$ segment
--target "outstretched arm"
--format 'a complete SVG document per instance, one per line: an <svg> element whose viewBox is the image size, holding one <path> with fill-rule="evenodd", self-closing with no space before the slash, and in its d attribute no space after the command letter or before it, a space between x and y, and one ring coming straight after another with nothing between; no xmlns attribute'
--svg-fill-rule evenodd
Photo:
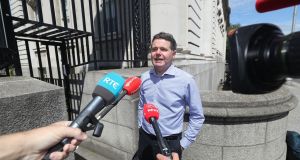
<svg viewBox="0 0 300 160"><path fill-rule="evenodd" d="M67 157L69 153L75 150L77 145L79 145L81 141L85 140L87 137L87 135L79 129L75 128L68 127L70 122L66 121L61 121L63 122L58 122L45 127L35 129L23 132L11 134L0 136L0 160L10 160L29 159L33 160L40 159L45 155L49 148L60 142L62 140L67 137L72 138L71 143L65 145L62 152L54 152L49 156L53 160L59 160L63 159Z"/></svg>

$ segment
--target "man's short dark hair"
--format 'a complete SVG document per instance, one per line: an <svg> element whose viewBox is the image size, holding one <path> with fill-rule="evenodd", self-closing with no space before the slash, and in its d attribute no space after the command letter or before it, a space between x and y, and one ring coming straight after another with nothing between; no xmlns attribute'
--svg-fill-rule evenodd
<svg viewBox="0 0 300 160"><path fill-rule="evenodd" d="M163 39L169 41L171 44L170 48L175 51L177 47L177 45L175 40L172 34L163 32L161 32L153 36L152 42L152 44L154 40L159 39Z"/></svg>

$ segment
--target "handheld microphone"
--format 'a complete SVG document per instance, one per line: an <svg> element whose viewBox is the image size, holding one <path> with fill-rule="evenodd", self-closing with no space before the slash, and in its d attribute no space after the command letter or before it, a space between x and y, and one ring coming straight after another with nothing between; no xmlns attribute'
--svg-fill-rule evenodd
<svg viewBox="0 0 300 160"><path fill-rule="evenodd" d="M171 160L172 158L171 152L170 152L169 148L168 148L166 143L162 136L161 132L158 125L157 121L159 117L159 113L158 108L157 108L152 104L144 104L143 110L144 116L147 122L151 124L152 125L156 135L158 142L159 147L162 154L166 156Z"/></svg>
<svg viewBox="0 0 300 160"><path fill-rule="evenodd" d="M292 6L299 4L300 4L300 0L256 0L256 10L261 13L265 12L279 9Z"/></svg>
<svg viewBox="0 0 300 160"><path fill-rule="evenodd" d="M103 128L103 124L99 123L95 116L95 115L105 107L105 105L112 103L118 96L123 87L125 81L122 76L119 75L113 72L110 72L101 79L98 82L94 90L92 95L93 97L92 101L85 107L70 125L70 127L75 128L79 128L83 131L86 131L91 130L95 128L93 135L96 136L100 136L100 132L102 132L103 131L99 128ZM45 155L43 159L45 160L49 160L49 157L52 152L58 151L62 151L64 145L70 143L70 138L66 138L48 150L47 154ZM89 127L89 124L93 124L91 125Z"/></svg>
<svg viewBox="0 0 300 160"><path fill-rule="evenodd" d="M139 90L141 83L141 79L137 77L129 77L125 82L123 88L123 89L119 95L112 104L109 105L105 107L105 109L101 112L97 118L97 120L99 120L103 118L113 107L117 105L120 100L127 94L127 95L131 95L135 93Z"/></svg>

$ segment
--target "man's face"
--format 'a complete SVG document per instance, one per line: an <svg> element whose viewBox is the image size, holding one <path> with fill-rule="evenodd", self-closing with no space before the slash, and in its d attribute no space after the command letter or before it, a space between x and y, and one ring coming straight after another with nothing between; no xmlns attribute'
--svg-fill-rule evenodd
<svg viewBox="0 0 300 160"><path fill-rule="evenodd" d="M172 50L171 49L171 44L169 41L162 39L156 39L152 42L151 53L151 57L152 63L156 71L157 72L161 74L165 72L171 64L176 52Z"/></svg>

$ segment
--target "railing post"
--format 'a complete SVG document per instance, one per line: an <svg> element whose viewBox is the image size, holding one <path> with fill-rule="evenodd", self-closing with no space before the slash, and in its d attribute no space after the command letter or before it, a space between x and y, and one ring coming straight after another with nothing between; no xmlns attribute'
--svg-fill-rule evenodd
<svg viewBox="0 0 300 160"><path fill-rule="evenodd" d="M18 76L22 76L22 72L19 54L18 51L17 40L16 42L11 15L9 0L1 0L0 3L0 34L1 38L0 43L0 47L2 51L1 55L2 54L6 54L6 58L7 57L12 60L12 64L14 65L15 70L15 74Z"/></svg>
<svg viewBox="0 0 300 160"><path fill-rule="evenodd" d="M133 21L134 51L134 67L143 67L147 66L147 55L148 49L150 42L150 23L149 25L150 19L150 1L148 0L134 0L133 3Z"/></svg>
<svg viewBox="0 0 300 160"><path fill-rule="evenodd" d="M67 59L66 46L64 40L60 47L61 54L62 66L64 81L64 85L66 101L68 116L68 120L72 120L72 108L71 103L70 84L69 76L70 72L70 66Z"/></svg>

